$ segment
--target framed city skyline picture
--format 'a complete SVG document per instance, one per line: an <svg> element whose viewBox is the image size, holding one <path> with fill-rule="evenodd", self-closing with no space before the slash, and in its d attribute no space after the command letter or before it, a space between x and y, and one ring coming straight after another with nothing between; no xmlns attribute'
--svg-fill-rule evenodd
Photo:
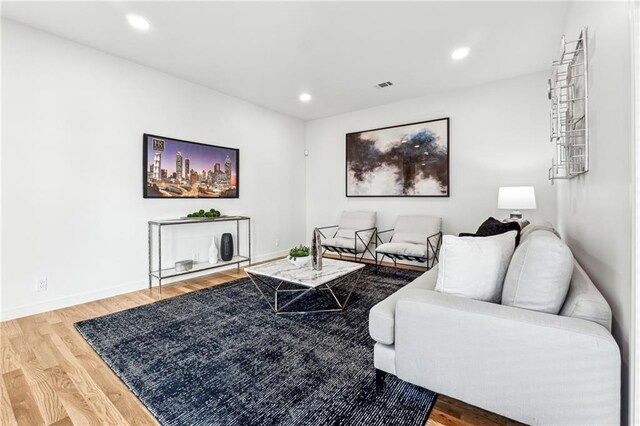
<svg viewBox="0 0 640 426"><path fill-rule="evenodd" d="M143 138L143 198L239 198L239 149L210 145L144 133Z"/></svg>
<svg viewBox="0 0 640 426"><path fill-rule="evenodd" d="M346 134L346 197L449 197L449 118L433 120L362 131Z"/></svg>

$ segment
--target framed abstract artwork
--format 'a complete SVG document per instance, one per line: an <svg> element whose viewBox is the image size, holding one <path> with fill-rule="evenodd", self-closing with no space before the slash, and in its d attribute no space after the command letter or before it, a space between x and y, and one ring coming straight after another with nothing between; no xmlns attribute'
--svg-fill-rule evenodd
<svg viewBox="0 0 640 426"><path fill-rule="evenodd" d="M449 181L449 118L433 120L356 132L346 134L346 197L446 197L450 196Z"/></svg>
<svg viewBox="0 0 640 426"><path fill-rule="evenodd" d="M143 134L143 198L239 198L239 149L204 144L149 134Z"/></svg>

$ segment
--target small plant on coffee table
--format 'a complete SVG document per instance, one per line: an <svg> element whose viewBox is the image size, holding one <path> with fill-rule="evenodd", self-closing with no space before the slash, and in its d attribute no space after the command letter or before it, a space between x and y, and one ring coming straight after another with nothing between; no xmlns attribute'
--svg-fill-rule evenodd
<svg viewBox="0 0 640 426"><path fill-rule="evenodd" d="M300 245L290 249L289 254L290 257L294 260L295 260L300 257L306 257L310 255L310 248L307 246Z"/></svg>

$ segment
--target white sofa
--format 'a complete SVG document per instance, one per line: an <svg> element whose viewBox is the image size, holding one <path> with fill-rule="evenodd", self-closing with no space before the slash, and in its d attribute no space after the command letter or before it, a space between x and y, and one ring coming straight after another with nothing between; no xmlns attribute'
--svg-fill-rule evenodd
<svg viewBox="0 0 640 426"><path fill-rule="evenodd" d="M527 424L566 425L618 425L620 421L620 355L618 347L611 334L611 309L580 265L576 261L567 297L558 315L468 299L434 291L438 273L437 266L422 275L372 308L369 320L370 335L376 342L374 348L374 364L380 381L383 377L382 372L392 374L403 380Z"/></svg>

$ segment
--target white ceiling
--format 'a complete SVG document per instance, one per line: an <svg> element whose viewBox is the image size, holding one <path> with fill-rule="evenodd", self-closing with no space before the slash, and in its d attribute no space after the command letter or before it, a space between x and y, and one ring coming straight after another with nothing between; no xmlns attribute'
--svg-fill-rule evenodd
<svg viewBox="0 0 640 426"><path fill-rule="evenodd" d="M275 110L306 120L374 106L438 91L470 86L548 69L557 48L569 4L564 2L197 2L4 2L1 14L5 17ZM125 19L126 13L136 13L148 19L152 29L144 33L131 28ZM472 48L468 58L455 63L450 57L451 50L464 44ZM314 98L305 105L298 100L300 92L309 92ZM390 80L395 84L390 88L375 89L374 84Z"/></svg>

